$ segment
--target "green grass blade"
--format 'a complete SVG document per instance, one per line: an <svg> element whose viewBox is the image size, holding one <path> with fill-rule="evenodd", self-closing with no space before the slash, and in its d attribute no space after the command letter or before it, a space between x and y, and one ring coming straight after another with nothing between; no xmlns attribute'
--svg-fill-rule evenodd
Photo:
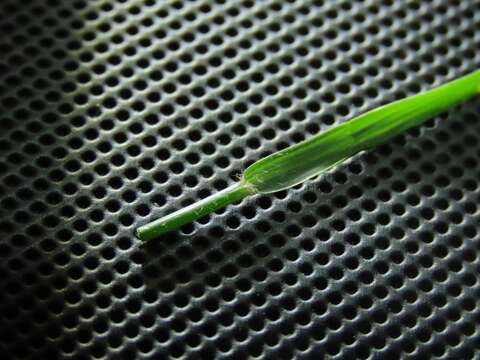
<svg viewBox="0 0 480 360"><path fill-rule="evenodd" d="M289 188L313 177L347 159L358 152L383 143L389 139L419 124L480 92L480 70L428 91L396 101L370 111L351 120L328 130L302 142L257 161L245 170L242 180L237 184L185 208L138 228L136 234L142 240L148 240L170 231L254 193L271 193Z"/></svg>
<svg viewBox="0 0 480 360"><path fill-rule="evenodd" d="M417 125L476 94L480 89L480 70L466 76L420 94L402 99L372 110L338 126L332 128L300 143L287 148L262 159L251 165L244 173L244 180L252 186L258 193L270 193L289 188L319 174L360 151L373 147L406 130Z"/></svg>

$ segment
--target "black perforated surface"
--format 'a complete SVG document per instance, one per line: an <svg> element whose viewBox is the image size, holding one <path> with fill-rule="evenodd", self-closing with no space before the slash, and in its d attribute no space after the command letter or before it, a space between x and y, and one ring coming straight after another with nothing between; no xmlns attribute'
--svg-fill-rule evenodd
<svg viewBox="0 0 480 360"><path fill-rule="evenodd" d="M3 0L0 6L0 330L0 359L165 359L169 358L270 359L386 359L407 358L478 359L480 355L479 306L480 102L473 100L369 153L364 153L318 179L276 195L251 198L141 248L133 234L134 228L234 182L242 169L259 158L388 101L424 90L477 68L480 45L480 3L476 1L315 1L311 2L241 1L31 1Z"/></svg>

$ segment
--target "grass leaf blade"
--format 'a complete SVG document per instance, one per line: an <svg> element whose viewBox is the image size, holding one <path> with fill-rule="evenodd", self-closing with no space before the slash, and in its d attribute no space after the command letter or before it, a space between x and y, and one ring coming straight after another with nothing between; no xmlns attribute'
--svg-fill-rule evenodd
<svg viewBox="0 0 480 360"><path fill-rule="evenodd" d="M259 160L247 168L240 182L224 190L198 202L138 228L135 233L143 241L149 240L172 230L255 193L271 193L289 188L323 172L359 152L383 143L389 139L419 124L480 92L480 69L463 77L428 91L393 102L375 109L290 147Z"/></svg>

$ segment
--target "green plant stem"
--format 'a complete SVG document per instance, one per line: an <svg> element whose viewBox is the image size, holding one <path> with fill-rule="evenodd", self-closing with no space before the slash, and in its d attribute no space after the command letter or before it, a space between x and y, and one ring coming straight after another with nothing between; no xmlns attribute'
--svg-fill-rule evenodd
<svg viewBox="0 0 480 360"><path fill-rule="evenodd" d="M225 189L197 202L161 218L140 227L136 231L137 237L144 241L149 240L193 221L201 217L213 212L230 204L239 201L245 197L252 194L253 190L242 182L238 182Z"/></svg>
<svg viewBox="0 0 480 360"><path fill-rule="evenodd" d="M271 193L289 188L313 177L347 159L360 151L368 149L383 143L389 139L421 123L480 92L480 70L479 70L428 91L393 102L375 109L290 147L259 160L246 169L240 182L205 199L138 228L136 234L142 240L146 241L168 232L255 193Z"/></svg>

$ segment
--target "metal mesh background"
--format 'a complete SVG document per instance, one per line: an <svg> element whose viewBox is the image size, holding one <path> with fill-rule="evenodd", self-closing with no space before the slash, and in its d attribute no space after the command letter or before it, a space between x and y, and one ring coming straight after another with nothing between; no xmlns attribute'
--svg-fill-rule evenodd
<svg viewBox="0 0 480 360"><path fill-rule="evenodd" d="M364 153L326 175L286 192L248 199L141 248L132 233L137 226L231 184L245 167L259 158L388 101L424 90L477 68L480 45L480 3L476 1L215 1L1 1L0 32L0 351L2 359L108 359L220 358L317 359L476 358L480 357L479 302L480 107L475 99L371 152Z"/></svg>

